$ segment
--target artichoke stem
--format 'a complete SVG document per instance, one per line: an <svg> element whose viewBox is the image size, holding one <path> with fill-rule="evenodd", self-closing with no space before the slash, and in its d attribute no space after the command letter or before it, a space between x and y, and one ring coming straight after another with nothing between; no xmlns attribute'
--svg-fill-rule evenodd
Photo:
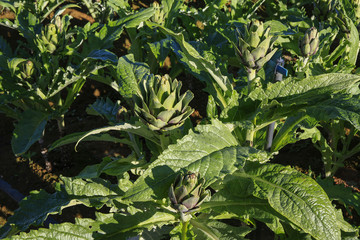
<svg viewBox="0 0 360 240"><path fill-rule="evenodd" d="M187 222L182 222L182 229L181 236L181 240L185 240L189 239L187 237L187 230L189 222L190 221L185 221Z"/></svg>
<svg viewBox="0 0 360 240"><path fill-rule="evenodd" d="M160 141L160 145L163 151L164 150L165 150L170 143L170 140L168 136L167 137L165 133L160 133L159 136Z"/></svg>
<svg viewBox="0 0 360 240"><path fill-rule="evenodd" d="M253 147L253 142L255 131L251 130L247 130L246 137L246 144L251 147Z"/></svg>
<svg viewBox="0 0 360 240"><path fill-rule="evenodd" d="M252 82L256 77L256 70L251 68L248 68L247 70L248 74L247 79L248 77L248 95L253 89L252 90L253 86L252 88Z"/></svg>
<svg viewBox="0 0 360 240"><path fill-rule="evenodd" d="M305 68L308 62L309 58L310 57L305 57L303 61L303 67Z"/></svg>

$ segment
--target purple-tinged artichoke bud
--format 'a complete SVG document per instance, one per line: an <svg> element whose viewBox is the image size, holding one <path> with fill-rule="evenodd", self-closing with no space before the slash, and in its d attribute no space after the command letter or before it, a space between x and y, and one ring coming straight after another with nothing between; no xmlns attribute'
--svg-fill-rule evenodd
<svg viewBox="0 0 360 240"><path fill-rule="evenodd" d="M304 37L299 41L299 46L301 53L304 57L308 57L314 55L315 55L318 50L319 46L319 34L316 28L314 27L312 27L306 30Z"/></svg>
<svg viewBox="0 0 360 240"><path fill-rule="evenodd" d="M274 42L274 39L272 35L270 35L270 29L268 26L265 30L262 22L257 20L253 20L245 29L245 33L238 36L238 44L236 48L236 54L240 61L246 68L258 70L264 66L266 62L268 62L275 53L277 49L272 50L272 46Z"/></svg>
<svg viewBox="0 0 360 240"><path fill-rule="evenodd" d="M161 76L157 75L142 79L139 84L139 93L132 96L135 104L135 113L151 130L158 131L168 131L180 127L188 117L195 111L188 105L194 96L192 92L188 90L184 94L180 94L180 90L183 84L175 79L173 81L169 75Z"/></svg>
<svg viewBox="0 0 360 240"><path fill-rule="evenodd" d="M23 72L22 70L21 75L23 79L27 79L31 77L34 72L34 65L32 61L29 60L27 61L23 63L22 62Z"/></svg>
<svg viewBox="0 0 360 240"><path fill-rule="evenodd" d="M182 219L184 219L184 215L191 212L198 210L200 205L210 196L210 192L204 189L205 180L202 178L199 179L199 174L189 172L185 175L181 174L179 175L171 186L169 190L169 196L171 203L172 207L177 210L180 214Z"/></svg>

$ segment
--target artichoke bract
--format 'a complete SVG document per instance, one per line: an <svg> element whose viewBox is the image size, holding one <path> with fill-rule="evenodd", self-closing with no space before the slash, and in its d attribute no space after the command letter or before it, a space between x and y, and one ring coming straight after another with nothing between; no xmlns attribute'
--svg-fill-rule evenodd
<svg viewBox="0 0 360 240"><path fill-rule="evenodd" d="M171 203L172 207L180 213L183 219L184 214L192 212L197 210L202 203L210 196L210 192L204 189L203 185L204 185L205 181L203 178L199 178L199 174L188 172L189 173L179 175L171 186L169 190L169 196Z"/></svg>
<svg viewBox="0 0 360 240"><path fill-rule="evenodd" d="M237 55L241 63L245 65L248 70L251 69L258 70L264 66L266 62L268 62L275 53L277 49L271 49L274 42L274 38L270 33L270 26L264 29L263 22L257 20L253 20L245 29L245 33L240 35L238 38L238 45L236 49Z"/></svg>
<svg viewBox="0 0 360 240"><path fill-rule="evenodd" d="M150 77L142 79L139 84L140 93L132 95L135 105L135 113L151 130L158 131L168 131L180 127L188 117L195 111L188 105L195 95L188 89L184 94L180 94L182 83L176 80L177 79L172 80L169 75L160 76L158 75L151 75Z"/></svg>
<svg viewBox="0 0 360 240"><path fill-rule="evenodd" d="M301 52L304 57L308 57L314 55L315 55L318 50L319 46L319 34L316 28L314 27L312 27L306 30L304 37L299 41L299 47Z"/></svg>

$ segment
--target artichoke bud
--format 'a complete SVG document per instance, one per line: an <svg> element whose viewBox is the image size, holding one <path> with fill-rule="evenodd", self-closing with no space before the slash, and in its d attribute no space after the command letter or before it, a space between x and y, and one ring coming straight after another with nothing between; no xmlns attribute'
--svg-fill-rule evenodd
<svg viewBox="0 0 360 240"><path fill-rule="evenodd" d="M51 43L53 43L55 45L59 44L58 43L58 36L56 35L52 35L51 40L50 39Z"/></svg>
<svg viewBox="0 0 360 240"><path fill-rule="evenodd" d="M308 57L316 54L317 51L319 46L319 34L316 28L314 27L312 27L306 30L304 37L299 41L299 47L303 56L306 57Z"/></svg>
<svg viewBox="0 0 360 240"><path fill-rule="evenodd" d="M49 44L49 42L47 38L46 38L44 34L43 36L42 34L41 39L45 44Z"/></svg>
<svg viewBox="0 0 360 240"><path fill-rule="evenodd" d="M264 30L264 25L261 21L253 20L247 27L243 35L239 36L238 47L236 50L236 53L240 61L246 68L251 69L259 70L271 58L275 52L271 50L272 43L273 41L273 37L270 33L270 28L268 27Z"/></svg>
<svg viewBox="0 0 360 240"><path fill-rule="evenodd" d="M46 37L49 41L51 39L52 35L56 35L57 34L57 30L55 25L54 24L50 24L46 26Z"/></svg>
<svg viewBox="0 0 360 240"><path fill-rule="evenodd" d="M252 21L249 26L249 32L253 33L257 33L260 36L264 35L263 34L264 29L263 22L260 21L255 19L255 20Z"/></svg>
<svg viewBox="0 0 360 240"><path fill-rule="evenodd" d="M181 214L182 220L184 215L192 212L198 210L200 205L210 196L210 192L204 189L203 185L205 181L203 178L199 178L199 174L188 172L189 173L179 175L171 186L169 190L169 197L172 207L178 211Z"/></svg>
<svg viewBox="0 0 360 240"><path fill-rule="evenodd" d="M159 4L160 3L155 2L153 4L153 8L155 9L155 13L152 18L152 21L161 25L164 23L165 19L165 15L164 10L163 12Z"/></svg>
<svg viewBox="0 0 360 240"><path fill-rule="evenodd" d="M258 34L256 32L252 32L251 34L250 32L249 44L251 47L256 48L260 42L260 38Z"/></svg>
<svg viewBox="0 0 360 240"><path fill-rule="evenodd" d="M62 33L63 29L63 25L62 20L60 16L56 16L55 21L55 25L57 28L59 33Z"/></svg>
<svg viewBox="0 0 360 240"><path fill-rule="evenodd" d="M146 78L142 79L139 84L139 89L138 93L133 95L133 99L135 104L135 113L151 130L158 131L168 131L180 127L189 116L193 113L194 109L188 106L189 102L193 99L194 95L191 91L188 91L183 94L180 94L180 90L183 85L175 79L173 80L167 75L163 76L155 75L150 80Z"/></svg>
<svg viewBox="0 0 360 240"><path fill-rule="evenodd" d="M25 67L25 73L27 78L31 77L32 73L33 75L34 70L34 66L33 62L29 60L29 61L26 62Z"/></svg>
<svg viewBox="0 0 360 240"><path fill-rule="evenodd" d="M51 53L55 52L56 48L56 47L53 43L49 43L47 46L47 50L50 54Z"/></svg>

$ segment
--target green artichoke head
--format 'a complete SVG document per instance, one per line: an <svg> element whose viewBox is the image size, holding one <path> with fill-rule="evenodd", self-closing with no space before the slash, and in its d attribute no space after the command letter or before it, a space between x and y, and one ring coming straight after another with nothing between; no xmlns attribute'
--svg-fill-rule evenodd
<svg viewBox="0 0 360 240"><path fill-rule="evenodd" d="M238 39L238 45L236 49L237 56L240 61L246 68L258 70L264 66L266 62L270 60L275 53L277 49L272 50L272 46L274 42L274 38L270 33L270 27L264 28L263 22L254 19L251 23L246 26L244 34L239 34Z"/></svg>
<svg viewBox="0 0 360 240"><path fill-rule="evenodd" d="M314 55L315 55L318 50L319 46L319 34L316 28L315 27L311 27L305 32L304 37L300 39L299 43L299 47L301 52L304 57L308 57Z"/></svg>
<svg viewBox="0 0 360 240"><path fill-rule="evenodd" d="M58 37L58 30L56 25L51 23L51 24L46 25L44 30L42 30L42 34L41 38L43 43L45 47L47 52L52 53L57 49L57 46L59 42Z"/></svg>
<svg viewBox="0 0 360 240"><path fill-rule="evenodd" d="M205 181L203 178L199 178L199 174L188 172L188 173L179 175L171 186L169 190L169 196L171 203L172 207L182 214L189 213L198 210L200 205L210 196L210 192L204 189L204 185Z"/></svg>
<svg viewBox="0 0 360 240"><path fill-rule="evenodd" d="M189 116L193 113L194 109L188 106L190 102L194 97L193 93L189 90L182 94L179 93L183 84L175 79L173 81L169 75L160 76L158 75L155 76L151 75L151 77L142 79L139 84L139 93L132 96L135 104L135 113L151 130L158 131L168 131L180 127Z"/></svg>
<svg viewBox="0 0 360 240"><path fill-rule="evenodd" d="M25 79L29 78L33 75L34 71L34 63L30 60L27 61L22 64L23 66L23 71L21 73L22 78Z"/></svg>
<svg viewBox="0 0 360 240"><path fill-rule="evenodd" d="M155 10L155 13L151 19L152 21L161 25L163 25L165 22L165 13L161 6L160 7L159 3L155 2L154 1L153 6Z"/></svg>

